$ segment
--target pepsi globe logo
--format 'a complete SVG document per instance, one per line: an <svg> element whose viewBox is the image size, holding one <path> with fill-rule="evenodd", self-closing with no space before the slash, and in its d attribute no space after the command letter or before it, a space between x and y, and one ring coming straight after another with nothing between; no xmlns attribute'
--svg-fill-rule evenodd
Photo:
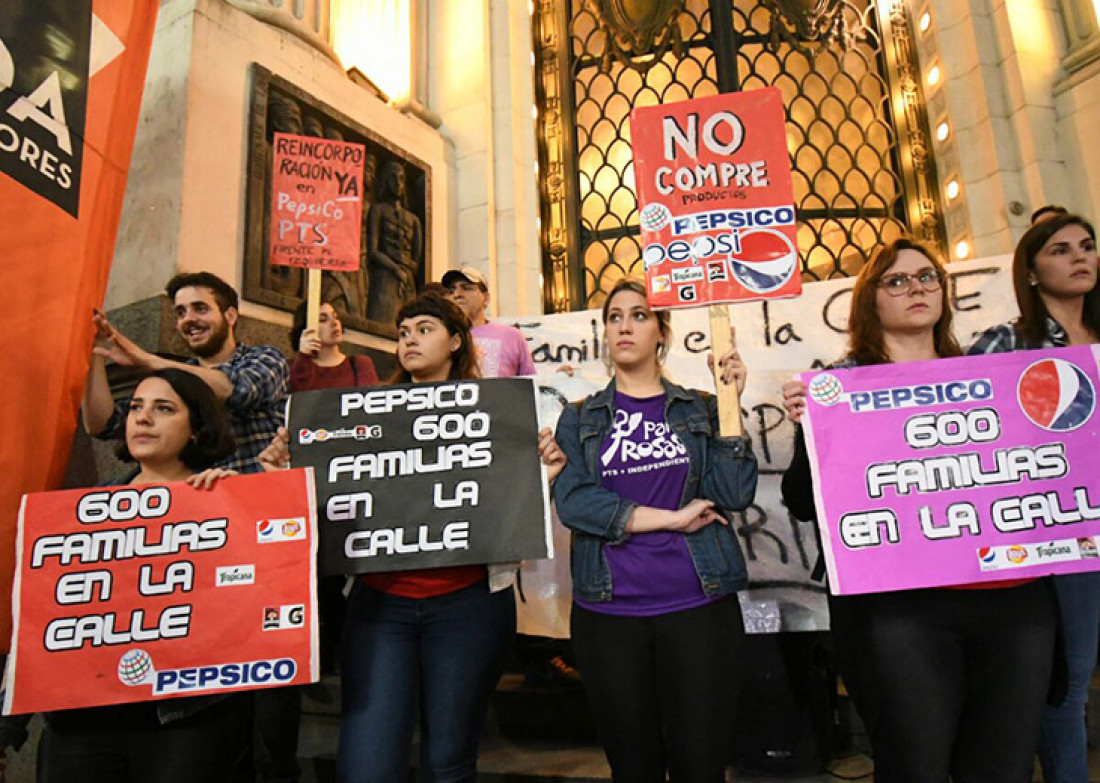
<svg viewBox="0 0 1100 783"><path fill-rule="evenodd" d="M978 549L978 554L981 562L987 564L993 564L996 560L996 551L988 547L983 547Z"/></svg>
<svg viewBox="0 0 1100 783"><path fill-rule="evenodd" d="M153 666L151 658L145 650L134 648L123 654L119 661L118 668L118 675L121 682L129 686L138 686L148 681L153 672Z"/></svg>
<svg viewBox="0 0 1100 783"><path fill-rule="evenodd" d="M1036 362L1027 367L1020 377L1017 388L1018 403L1022 411L1034 424L1048 431L1065 432L1079 428L1091 418L1096 405L1096 392L1091 380L1081 369L1069 362L1061 359L1047 358Z"/></svg>
<svg viewBox="0 0 1100 783"><path fill-rule="evenodd" d="M798 252L785 233L769 228L758 228L740 234L740 251L731 254L730 263L734 278L747 289L756 293L768 293L778 290L789 282L798 269Z"/></svg>
<svg viewBox="0 0 1100 783"><path fill-rule="evenodd" d="M660 203L652 203L645 206L641 211L639 220L642 228L651 232L658 232L667 226L671 220L671 214L669 209L664 205Z"/></svg>
<svg viewBox="0 0 1100 783"><path fill-rule="evenodd" d="M843 395L843 388L839 379L834 375L827 373L822 373L813 377L808 384L808 391L812 399L819 404L827 406L833 405L840 401Z"/></svg>

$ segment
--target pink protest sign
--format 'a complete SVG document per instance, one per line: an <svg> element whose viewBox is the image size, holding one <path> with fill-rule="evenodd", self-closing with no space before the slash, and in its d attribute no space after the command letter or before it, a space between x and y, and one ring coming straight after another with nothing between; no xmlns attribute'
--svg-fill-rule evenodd
<svg viewBox="0 0 1100 783"><path fill-rule="evenodd" d="M1100 570L1100 458L1096 407L1099 384L1096 347L1077 347L805 373L808 395L804 426L815 485L815 499L832 593L848 594L974 583L1064 573Z"/></svg>

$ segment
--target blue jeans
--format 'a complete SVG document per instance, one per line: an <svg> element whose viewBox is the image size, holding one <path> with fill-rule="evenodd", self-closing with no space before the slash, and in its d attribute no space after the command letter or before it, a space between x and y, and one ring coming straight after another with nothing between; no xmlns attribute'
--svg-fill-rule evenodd
<svg viewBox="0 0 1100 783"><path fill-rule="evenodd" d="M479 741L491 694L500 676L515 630L515 604L512 590L490 593L486 580L452 593L425 599L412 599L376 591L357 581L350 597L344 632L342 682L342 717L337 763L337 779L340 783L405 782L409 776L412 735L420 717L420 780L429 783L475 780Z"/></svg>
<svg viewBox="0 0 1100 783"><path fill-rule="evenodd" d="M1043 719L1039 751L1044 780L1048 783L1088 783L1087 743L1085 713L1091 676L1097 660L1098 637L1100 633L1100 572L1059 575L1053 578L1058 599L1065 644L1068 673L1068 690L1063 704L1058 707L1047 707Z"/></svg>

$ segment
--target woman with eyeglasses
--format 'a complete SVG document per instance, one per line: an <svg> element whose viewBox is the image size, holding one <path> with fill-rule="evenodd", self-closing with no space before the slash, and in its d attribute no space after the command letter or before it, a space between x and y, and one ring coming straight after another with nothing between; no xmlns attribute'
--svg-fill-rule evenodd
<svg viewBox="0 0 1100 783"><path fill-rule="evenodd" d="M1098 259L1094 227L1080 216L1049 211L1020 238L1013 259L1012 276L1020 317L1014 322L998 325L984 332L967 353L980 354L1087 344L1100 342L1100 288L1098 284ZM1046 783L1087 783L1089 777L1085 712L1092 673L1096 665L1100 630L1100 572L1057 575L1053 580L1060 610L1060 628L1064 638L1068 680L1067 694L1061 706L1046 708L1038 751Z"/></svg>
<svg viewBox="0 0 1100 783"><path fill-rule="evenodd" d="M1055 619L1054 599L1046 581L1029 579L828 598L839 670L869 733L879 783L1029 783L1053 658ZM853 290L849 323L849 351L838 367L930 360L962 354L954 337L944 284L946 271L929 247L905 237L887 245L861 270ZM793 462L783 476L782 493L789 510L799 519L816 520L811 477L802 428L798 428ZM799 423L806 407L806 385L793 380L783 386L784 405L791 420Z"/></svg>

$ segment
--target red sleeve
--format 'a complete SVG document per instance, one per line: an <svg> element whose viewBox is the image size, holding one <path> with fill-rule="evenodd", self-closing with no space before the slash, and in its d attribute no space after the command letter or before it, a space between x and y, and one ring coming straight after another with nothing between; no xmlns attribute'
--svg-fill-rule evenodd
<svg viewBox="0 0 1100 783"><path fill-rule="evenodd" d="M290 390L294 392L307 391L313 389L316 364L311 357L296 351L291 363Z"/></svg>
<svg viewBox="0 0 1100 783"><path fill-rule="evenodd" d="M355 355L352 359L356 364L358 371L358 380L360 386L375 386L380 385L380 380L378 376L373 362L369 356L363 355Z"/></svg>

